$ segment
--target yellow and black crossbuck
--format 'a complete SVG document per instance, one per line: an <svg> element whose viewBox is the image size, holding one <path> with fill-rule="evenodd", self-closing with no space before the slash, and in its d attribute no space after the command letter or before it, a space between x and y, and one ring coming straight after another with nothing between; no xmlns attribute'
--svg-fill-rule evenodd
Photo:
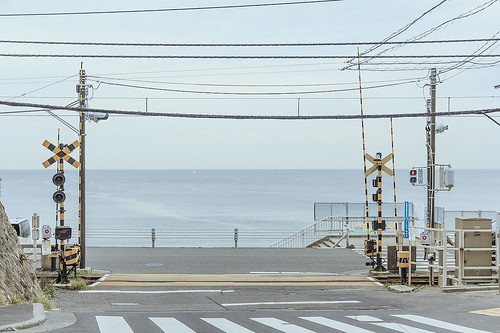
<svg viewBox="0 0 500 333"><path fill-rule="evenodd" d="M76 168L80 168L80 163L68 155L73 151L73 150L80 146L80 142L76 141L69 145L61 149L57 147L51 143L49 141L45 140L42 145L54 153L55 155L50 158L41 164L46 168L52 164L62 159L64 160Z"/></svg>

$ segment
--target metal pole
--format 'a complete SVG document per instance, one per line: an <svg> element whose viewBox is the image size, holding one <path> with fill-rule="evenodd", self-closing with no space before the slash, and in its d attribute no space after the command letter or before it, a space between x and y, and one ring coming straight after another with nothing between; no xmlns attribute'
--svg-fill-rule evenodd
<svg viewBox="0 0 500 333"><path fill-rule="evenodd" d="M80 131L79 135L80 145L80 150L79 189L79 242L81 249L81 255L80 268L83 269L86 267L86 251L85 228L85 112L80 111L79 115ZM79 101L79 107L83 109L87 107L86 78L85 70L83 70L83 63L81 63L79 86L78 85Z"/></svg>
<svg viewBox="0 0 500 333"><path fill-rule="evenodd" d="M377 202L378 206L377 227L378 242L377 251L377 267L374 269L377 271L383 271L385 270L382 264L382 172L381 153L377 153L375 159L378 163L377 164L377 184L378 188L377 190L378 198Z"/></svg>
<svg viewBox="0 0 500 333"><path fill-rule="evenodd" d="M429 133L428 136L429 140L428 173L428 228L434 228L435 226L435 170L435 131L436 119L435 115L436 109L436 69L432 67L430 77L430 113L431 111L429 128L428 129ZM430 281L431 285L434 285L433 269L430 265ZM435 238L434 231L431 231L430 236L431 245L433 245ZM428 258L436 258L434 253Z"/></svg>

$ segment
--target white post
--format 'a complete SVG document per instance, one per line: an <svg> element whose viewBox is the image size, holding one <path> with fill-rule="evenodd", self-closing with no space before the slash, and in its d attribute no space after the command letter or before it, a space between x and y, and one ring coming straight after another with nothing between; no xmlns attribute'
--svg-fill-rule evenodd
<svg viewBox="0 0 500 333"><path fill-rule="evenodd" d="M33 251L33 267L36 271L37 265L37 241L39 237L39 217L35 212L32 218L32 231Z"/></svg>
<svg viewBox="0 0 500 333"><path fill-rule="evenodd" d="M442 281L441 286L447 286L447 257L448 255L447 250L447 233L445 228L444 230L444 223L443 225L441 241L443 246L442 257L442 266L443 264L442 273Z"/></svg>

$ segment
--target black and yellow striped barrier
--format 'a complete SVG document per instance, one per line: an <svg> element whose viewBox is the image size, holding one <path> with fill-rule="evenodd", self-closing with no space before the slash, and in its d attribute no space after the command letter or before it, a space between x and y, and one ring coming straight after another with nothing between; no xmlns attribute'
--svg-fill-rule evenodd
<svg viewBox="0 0 500 333"><path fill-rule="evenodd" d="M63 263L65 263L67 267L68 266L75 266L79 264L80 262L81 250L79 245L66 245L64 251L61 251L61 258L60 267L62 271L63 269Z"/></svg>

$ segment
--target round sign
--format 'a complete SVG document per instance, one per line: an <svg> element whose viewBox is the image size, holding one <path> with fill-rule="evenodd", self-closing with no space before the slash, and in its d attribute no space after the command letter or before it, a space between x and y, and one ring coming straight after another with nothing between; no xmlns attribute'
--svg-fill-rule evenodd
<svg viewBox="0 0 500 333"><path fill-rule="evenodd" d="M427 235L422 235L421 239L423 240L421 241L426 241L427 239Z"/></svg>

